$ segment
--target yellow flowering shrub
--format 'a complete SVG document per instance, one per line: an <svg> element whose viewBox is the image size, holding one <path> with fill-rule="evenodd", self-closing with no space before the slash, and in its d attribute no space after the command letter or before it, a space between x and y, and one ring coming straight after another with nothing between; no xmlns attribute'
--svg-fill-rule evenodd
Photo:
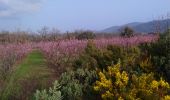
<svg viewBox="0 0 170 100"><path fill-rule="evenodd" d="M165 88L169 89L170 88L169 83L163 80L162 81L162 77L160 81L157 81L153 80L151 84L151 87L154 89L162 88L161 89Z"/></svg>
<svg viewBox="0 0 170 100"><path fill-rule="evenodd" d="M119 97L118 100L125 100L121 97Z"/></svg>
<svg viewBox="0 0 170 100"><path fill-rule="evenodd" d="M153 82L152 80L151 87L151 88L156 89L158 89L159 84L160 83L154 80Z"/></svg>
<svg viewBox="0 0 170 100"><path fill-rule="evenodd" d="M102 99L106 100L115 98L115 97L120 99L120 100L124 99L121 97L121 93L123 93L120 91L123 91L128 83L129 77L128 79L128 75L125 71L121 72L120 69L120 62L114 66L109 66L108 68L108 72L107 72L104 74L103 72L99 72L99 81L96 81L94 88L95 91L98 91L102 93L101 95Z"/></svg>
<svg viewBox="0 0 170 100"><path fill-rule="evenodd" d="M101 88L109 89L113 87L112 85L112 81L105 78L107 77L101 72L99 74L100 81L96 81L96 86L94 88L96 91L100 91Z"/></svg>
<svg viewBox="0 0 170 100"><path fill-rule="evenodd" d="M169 83L163 80L162 81L162 77L160 81L159 80L159 85L163 88L170 88Z"/></svg>
<svg viewBox="0 0 170 100"><path fill-rule="evenodd" d="M131 95L132 93L134 97L134 94L138 94L138 97L142 98L141 97L143 98L141 99L159 99L157 98L161 99L165 97L164 96L168 93L167 92L170 88L169 83L162 79L162 78L158 81L154 79L153 74L142 74L141 76L137 77L134 75L132 81L131 87L132 85L132 87L130 91L131 93L132 91ZM137 99L137 96L136 97Z"/></svg>
<svg viewBox="0 0 170 100"><path fill-rule="evenodd" d="M161 78L159 81L155 80L154 76L152 73L148 74L144 73L140 75L133 74L129 74L125 71L121 71L121 65L119 60L118 64L117 64L113 66L109 66L107 71L99 72L99 80L96 81L94 86L94 90L100 93L103 100L125 100L123 99L132 100L137 100L135 99L144 100L151 100L155 99L164 100L169 100L168 91L170 90L170 86L168 82L167 82Z"/></svg>
<svg viewBox="0 0 170 100"><path fill-rule="evenodd" d="M108 69L109 76L112 77L114 76L116 80L115 83L115 85L121 88L127 85L128 81L128 76L126 72L125 71L121 72L120 71L120 62L119 60L118 64L112 67L113 66L109 66Z"/></svg>
<svg viewBox="0 0 170 100"><path fill-rule="evenodd" d="M130 77L132 77L130 81L131 81L130 87L128 88L130 88L129 92L128 96L129 95L130 100L140 98L142 97L142 99L149 99L149 100L151 99L147 97L151 97L153 93L153 92L150 88L150 83L151 83L153 79L153 75L151 74L143 74L139 76L138 76L134 74Z"/></svg>
<svg viewBox="0 0 170 100"><path fill-rule="evenodd" d="M164 98L164 100L170 100L170 95L166 95Z"/></svg>

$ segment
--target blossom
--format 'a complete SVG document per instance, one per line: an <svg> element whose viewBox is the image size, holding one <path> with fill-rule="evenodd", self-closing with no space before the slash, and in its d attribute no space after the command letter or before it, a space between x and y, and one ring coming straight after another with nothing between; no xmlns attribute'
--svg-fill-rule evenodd
<svg viewBox="0 0 170 100"><path fill-rule="evenodd" d="M164 100L170 100L170 95L166 95L164 98Z"/></svg>
<svg viewBox="0 0 170 100"><path fill-rule="evenodd" d="M152 80L151 87L151 88L156 89L158 89L159 84L160 83L154 80L153 82Z"/></svg>

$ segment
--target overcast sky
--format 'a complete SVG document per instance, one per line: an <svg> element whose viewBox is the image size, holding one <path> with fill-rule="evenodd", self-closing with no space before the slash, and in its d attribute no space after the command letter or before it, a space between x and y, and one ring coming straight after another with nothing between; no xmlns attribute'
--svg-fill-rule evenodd
<svg viewBox="0 0 170 100"><path fill-rule="evenodd" d="M115 26L131 22L143 22L148 21L159 18L161 16L166 16L167 13L170 13L170 0L0 0L0 30L13 30L19 28L26 30L27 29L37 30L44 26L52 27L57 28L62 31L70 31L78 29L82 29L101 30L107 28L111 26Z"/></svg>

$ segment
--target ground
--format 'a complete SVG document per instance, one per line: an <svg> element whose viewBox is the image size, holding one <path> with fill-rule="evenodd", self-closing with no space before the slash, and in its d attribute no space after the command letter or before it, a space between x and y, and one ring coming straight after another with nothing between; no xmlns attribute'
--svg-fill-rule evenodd
<svg viewBox="0 0 170 100"><path fill-rule="evenodd" d="M10 99L14 100L15 99L20 99L24 100L29 99L33 97L33 94L31 93L35 93L35 90L38 89L42 89L51 85L52 82L50 81L54 81L55 74L54 76L52 69L51 69L48 67L47 66L46 61L41 52L37 50L35 50L28 54L25 58L21 63L16 66L14 71L12 72L6 81L6 83L7 83L1 96L3 100Z"/></svg>

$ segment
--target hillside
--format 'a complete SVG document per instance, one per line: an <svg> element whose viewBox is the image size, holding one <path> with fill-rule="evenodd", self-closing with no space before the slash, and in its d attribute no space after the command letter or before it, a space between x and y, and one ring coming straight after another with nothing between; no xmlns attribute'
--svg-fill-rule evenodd
<svg viewBox="0 0 170 100"><path fill-rule="evenodd" d="M160 27L160 31L163 32L167 29L168 26L170 26L170 19L165 19L167 20L155 20L147 22L137 22L129 23L124 25L118 26L114 26L107 28L103 30L102 31L102 32L111 33L116 33L120 32L120 30L126 26L130 27L134 30L136 31L134 32L145 33L154 32L156 31L156 27Z"/></svg>

